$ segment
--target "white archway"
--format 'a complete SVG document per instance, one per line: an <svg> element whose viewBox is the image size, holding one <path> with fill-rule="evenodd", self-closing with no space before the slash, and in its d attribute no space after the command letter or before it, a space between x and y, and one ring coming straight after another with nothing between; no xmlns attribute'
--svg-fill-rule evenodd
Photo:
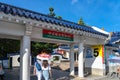
<svg viewBox="0 0 120 80"><path fill-rule="evenodd" d="M21 42L21 52L20 59L21 57L20 71L20 80L30 80L30 62L29 64L30 58L30 42L33 41L48 42L52 43L69 44L70 46L70 75L74 75L74 59L73 48L74 44L78 44L79 48L78 49L79 56L78 63L79 67L78 74L79 77L84 77L84 73L83 68L84 68L83 63L83 54L84 44L94 45L97 44L105 44L105 40L107 39L108 35L96 31L90 27L86 26L82 26L75 23L50 17L46 15L23 9L0 3L0 11L1 9L0 16L0 37L3 38L19 39ZM49 32L49 37L45 37L44 34L47 34L48 36L48 33L44 33L44 30L48 30L46 31Z"/></svg>

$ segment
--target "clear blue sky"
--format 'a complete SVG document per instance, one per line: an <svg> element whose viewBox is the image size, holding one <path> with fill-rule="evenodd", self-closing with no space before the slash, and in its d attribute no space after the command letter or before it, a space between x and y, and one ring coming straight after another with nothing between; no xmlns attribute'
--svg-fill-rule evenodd
<svg viewBox="0 0 120 80"><path fill-rule="evenodd" d="M86 24L91 26L95 26L99 28L100 28L104 27L106 31L111 32L116 31L120 31L120 0L0 0L0 2L2 2L16 6L27 9L42 13L47 14L49 13L49 7L53 7L55 11L56 15L61 16L64 18L62 19L68 20L74 22L76 22L76 24L82 15L82 17L83 19Z"/></svg>

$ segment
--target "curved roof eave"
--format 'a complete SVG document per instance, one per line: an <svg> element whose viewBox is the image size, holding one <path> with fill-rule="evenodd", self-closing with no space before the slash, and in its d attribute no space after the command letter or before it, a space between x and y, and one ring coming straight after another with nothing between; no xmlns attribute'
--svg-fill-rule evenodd
<svg viewBox="0 0 120 80"><path fill-rule="evenodd" d="M79 30L87 32L94 34L100 35L106 37L107 39L108 35L97 31L92 28L88 26L83 26L76 23L65 20L59 19L52 17L51 17L47 15L32 11L24 9L9 5L4 3L0 3L0 12L2 12L6 14L10 14L14 16L16 16L28 18L39 21L41 21L49 23L58 25L63 26L67 28L70 28L75 30Z"/></svg>
<svg viewBox="0 0 120 80"><path fill-rule="evenodd" d="M113 32L111 36L111 40L108 42L112 44L119 43L120 41L120 32Z"/></svg>
<svg viewBox="0 0 120 80"><path fill-rule="evenodd" d="M118 48L120 47L116 44L112 44L108 43L109 44L105 44L105 46L114 47Z"/></svg>

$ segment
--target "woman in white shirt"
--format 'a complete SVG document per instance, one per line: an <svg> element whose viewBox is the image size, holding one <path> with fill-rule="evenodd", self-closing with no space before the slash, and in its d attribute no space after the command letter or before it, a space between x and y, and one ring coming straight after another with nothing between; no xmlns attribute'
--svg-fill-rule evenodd
<svg viewBox="0 0 120 80"><path fill-rule="evenodd" d="M50 64L49 66L48 60L43 60L42 67L42 73L45 80L49 80L49 77L52 78L51 69Z"/></svg>
<svg viewBox="0 0 120 80"><path fill-rule="evenodd" d="M39 64L40 68L42 64L41 61L41 59L37 59L36 63L35 61L34 70L34 75L36 75L38 79L39 80L43 79L42 78L42 68L39 70L36 65L37 64Z"/></svg>

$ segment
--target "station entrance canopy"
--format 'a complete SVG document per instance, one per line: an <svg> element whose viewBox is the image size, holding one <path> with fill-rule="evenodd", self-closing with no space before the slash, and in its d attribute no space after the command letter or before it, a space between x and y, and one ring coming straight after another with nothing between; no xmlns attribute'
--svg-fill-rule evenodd
<svg viewBox="0 0 120 80"><path fill-rule="evenodd" d="M2 3L0 3L0 38L4 38L17 39L21 41L20 58L20 80L30 80L30 70L29 66L30 56L30 42L32 41L47 42L54 43L69 44L70 46L70 74L74 74L74 67L73 63L74 63L73 45L76 44L78 45L79 60L78 61L78 75L79 77L83 77L84 76L83 65L83 54L84 44L94 45L101 44L105 44L106 39L108 38L108 34L105 34L101 32L97 31L92 28L88 26L82 26L76 23L65 20L55 18L47 15L32 11L20 8L6 4Z"/></svg>
<svg viewBox="0 0 120 80"><path fill-rule="evenodd" d="M0 3L0 20L11 22L13 22L23 24L29 24L35 27L38 27L47 29L51 29L57 31L63 32L70 33L74 34L79 35L97 38L101 38L104 39L108 37L109 36L103 33L101 33L88 26L82 26L76 23L75 23L68 21L55 18L49 16L44 14L39 13L24 9L16 7L2 3Z"/></svg>

